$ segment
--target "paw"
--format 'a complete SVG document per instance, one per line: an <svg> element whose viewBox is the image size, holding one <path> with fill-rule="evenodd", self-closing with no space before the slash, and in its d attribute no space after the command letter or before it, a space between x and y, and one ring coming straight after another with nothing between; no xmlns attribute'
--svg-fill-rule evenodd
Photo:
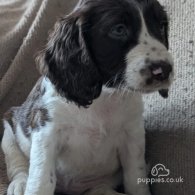
<svg viewBox="0 0 195 195"><path fill-rule="evenodd" d="M7 191L7 195L24 195L24 193L26 186L27 178L25 177L21 177L14 179L10 184Z"/></svg>

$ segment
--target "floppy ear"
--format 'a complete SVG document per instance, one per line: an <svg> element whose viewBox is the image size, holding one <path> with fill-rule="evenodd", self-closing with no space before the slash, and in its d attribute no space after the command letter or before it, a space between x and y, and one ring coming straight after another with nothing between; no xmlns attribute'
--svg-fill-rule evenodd
<svg viewBox="0 0 195 195"><path fill-rule="evenodd" d="M73 13L65 18L63 18L56 24L53 33L49 36L49 41L46 48L39 57L39 66L41 70L42 74L46 75L51 81L55 86L57 91L61 96L65 97L70 101L75 102L78 106L82 106L86 107L92 103L92 101L100 95L102 87L102 80L100 75L96 66L92 60L86 44L84 38L82 30L82 19L77 15Z"/></svg>

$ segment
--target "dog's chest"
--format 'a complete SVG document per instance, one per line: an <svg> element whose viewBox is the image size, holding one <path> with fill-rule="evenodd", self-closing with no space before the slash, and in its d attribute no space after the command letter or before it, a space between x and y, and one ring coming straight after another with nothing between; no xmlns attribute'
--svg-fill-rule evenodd
<svg viewBox="0 0 195 195"><path fill-rule="evenodd" d="M62 133L61 138L61 146L57 162L57 175L58 181L57 185L59 190L64 192L73 194L75 193L84 191L89 188L94 187L100 183L103 183L112 178L114 173L118 170L119 166L119 160L117 155L118 151L117 150L118 145L117 134L109 130L108 126L102 123L90 125L79 123L80 127L78 126L70 128L69 133ZM66 140L63 145L63 140Z"/></svg>
<svg viewBox="0 0 195 195"><path fill-rule="evenodd" d="M89 109L83 108L74 107L68 108L63 108L63 105L58 105L58 109L54 115L54 116L58 116L55 119L59 133L58 135L62 146L65 142L70 148L79 147L89 147L93 149L105 144L112 145L116 143L117 139L115 139L119 133L126 128L128 128L129 122L132 117L131 115L135 115L136 118L136 113L132 114L131 108L128 104L128 102L117 101L118 99L115 100L109 99L108 100L104 98L104 101L93 104Z"/></svg>
<svg viewBox="0 0 195 195"><path fill-rule="evenodd" d="M118 149L122 136L122 127L124 123L120 114L118 113L122 111L116 104L112 106L107 104L102 110L103 107L94 108L95 112L92 110L82 111L82 109L80 113L77 109L77 113L73 108L64 122L59 127L60 130L58 135L59 151L58 155L57 166L58 188L64 191L70 191L74 190L78 191L82 191L86 189L90 186L97 185L99 182L104 183L104 180L110 179L113 175L119 168Z"/></svg>
<svg viewBox="0 0 195 195"><path fill-rule="evenodd" d="M121 120L121 116L113 114L115 109L106 107L103 111L101 109L100 111L96 110L96 113L83 113L68 117L72 118L67 125L67 122L61 124L59 128L58 138L60 158L64 157L67 163L67 156L69 161L71 158L71 162L75 162L75 167L77 163L79 166L84 165L90 160L90 164L106 163L111 157L116 156L116 153L119 142L119 132L121 138L123 133L122 130L124 124Z"/></svg>
<svg viewBox="0 0 195 195"><path fill-rule="evenodd" d="M58 188L66 192L72 192L72 190L81 191L85 190L89 187L103 183L113 177L114 173L119 169L120 165L118 157L118 149L122 143L123 144L126 137L126 130L130 128L131 122L136 120L139 115L141 114L140 100L139 98L131 105L132 98L123 99L121 98L111 99L103 97L103 101L99 98L95 104L94 104L88 109L73 107L64 109L62 105L56 106L58 109L56 114L57 118L55 124L60 124L57 129L58 143L58 154L56 170L58 181Z"/></svg>
<svg viewBox="0 0 195 195"><path fill-rule="evenodd" d="M117 142L113 139L109 138L105 135L100 135L102 134L98 132L90 133L85 131L82 135L80 134L70 136L66 144L62 147L58 156L57 165L56 170L57 168L58 186L63 185L65 190L69 191L76 190L80 191L84 190L90 186L91 187L98 184L100 182L102 183L106 179L112 177L112 175L119 167L119 162L117 154ZM90 131L88 128L86 131Z"/></svg>

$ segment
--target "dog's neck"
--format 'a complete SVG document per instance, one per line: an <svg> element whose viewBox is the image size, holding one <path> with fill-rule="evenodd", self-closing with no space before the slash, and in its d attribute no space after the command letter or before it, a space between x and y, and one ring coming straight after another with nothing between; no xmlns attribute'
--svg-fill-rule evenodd
<svg viewBox="0 0 195 195"><path fill-rule="evenodd" d="M101 94L98 98L94 100L92 104L87 108L82 107L78 107L74 102L68 102L68 107L72 109L71 110L72 114L77 114L86 115L90 117L94 117L102 118L113 117L114 115L119 116L123 113L127 112L127 109L133 110L133 113L136 115L135 111L137 110L137 104L143 103L142 102L142 97L141 93L128 91L124 91L123 89L118 89L103 87ZM56 92L55 88L47 78L45 85L46 87L47 85L47 91L55 98L56 96L60 98L60 95ZM61 97L61 101L67 103L67 99L66 101L63 97ZM137 112L142 112L142 108Z"/></svg>
<svg viewBox="0 0 195 195"><path fill-rule="evenodd" d="M79 109L83 115L83 113L85 113L90 116L97 116L103 120L107 118L107 119L112 118L110 119L114 120L114 116L119 117L123 114L125 115L125 113L129 113L129 110L133 110L132 114L135 110L135 116L136 114L136 109L139 114L143 111L141 107L140 110L137 110L137 103L139 104L142 103L142 97L140 93L136 93L128 91L124 92L123 90L118 90L106 88L103 88L102 92L99 98L95 99L91 105L87 108L80 107Z"/></svg>

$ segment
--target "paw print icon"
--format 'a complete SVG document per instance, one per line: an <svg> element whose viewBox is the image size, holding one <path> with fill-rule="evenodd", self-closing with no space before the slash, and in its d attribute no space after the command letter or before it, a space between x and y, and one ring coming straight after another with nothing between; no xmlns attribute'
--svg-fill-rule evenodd
<svg viewBox="0 0 195 195"><path fill-rule="evenodd" d="M162 164L158 164L154 166L151 171L151 175L155 177L157 176L160 177L166 177L170 175L170 170L165 167L166 166Z"/></svg>

